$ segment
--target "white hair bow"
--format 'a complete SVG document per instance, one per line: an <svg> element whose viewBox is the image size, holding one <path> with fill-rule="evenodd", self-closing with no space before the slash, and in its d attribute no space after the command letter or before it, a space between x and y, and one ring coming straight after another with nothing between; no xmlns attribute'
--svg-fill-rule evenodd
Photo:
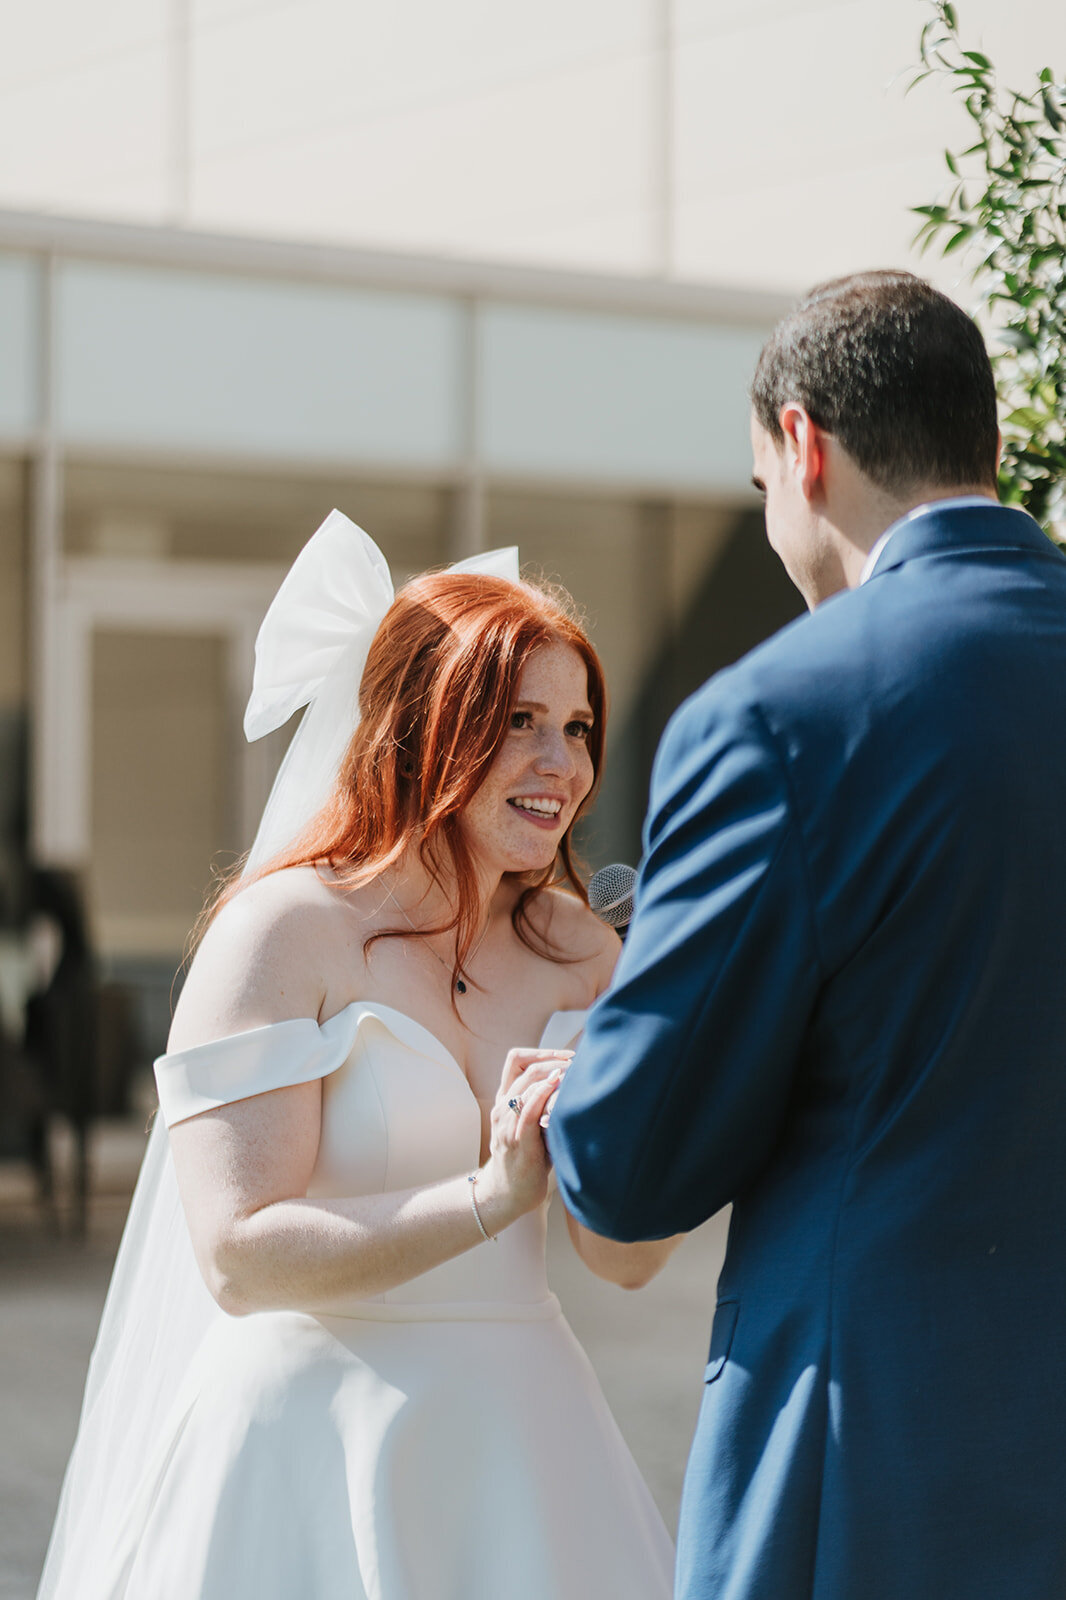
<svg viewBox="0 0 1066 1600"><path fill-rule="evenodd" d="M281 726L302 706L308 707L277 776L244 871L251 874L294 841L326 801L358 721L358 690L372 640L395 596L388 564L371 537L335 508L303 548L270 605L256 638L254 682L243 721L246 738L252 742ZM470 557L448 569L519 580L518 549L510 547Z"/></svg>

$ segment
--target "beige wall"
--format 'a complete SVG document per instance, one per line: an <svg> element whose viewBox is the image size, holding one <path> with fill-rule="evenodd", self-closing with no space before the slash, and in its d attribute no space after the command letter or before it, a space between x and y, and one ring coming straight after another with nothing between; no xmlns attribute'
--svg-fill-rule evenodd
<svg viewBox="0 0 1066 1600"><path fill-rule="evenodd" d="M245 0L98 0L43 0L6 18L0 81L0 204L448 254L460 253L561 266L791 288L859 266L912 262L913 205L931 200L944 183L943 146L968 142L966 118L945 84L929 82L905 100L903 89L927 7L916 0L576 0L520 7L477 0L356 7L346 0L248 6ZM967 44L988 50L1010 84L1029 84L1044 64L1066 73L1066 9L1056 0L957 0ZM960 268L952 261L933 270L948 285Z"/></svg>

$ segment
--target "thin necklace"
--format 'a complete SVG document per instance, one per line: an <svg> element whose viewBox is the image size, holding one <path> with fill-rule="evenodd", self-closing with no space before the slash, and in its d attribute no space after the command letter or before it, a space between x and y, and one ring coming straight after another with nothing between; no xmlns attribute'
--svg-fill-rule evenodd
<svg viewBox="0 0 1066 1600"><path fill-rule="evenodd" d="M426 938L415 925L410 916L387 884L382 884L387 894L415 934L424 939ZM468 963L472 962L487 934L490 921L486 921L485 927L467 958ZM451 971L443 957L427 942L426 947L429 951L447 971ZM461 995L466 995L468 986L461 976L455 979L455 990Z"/></svg>

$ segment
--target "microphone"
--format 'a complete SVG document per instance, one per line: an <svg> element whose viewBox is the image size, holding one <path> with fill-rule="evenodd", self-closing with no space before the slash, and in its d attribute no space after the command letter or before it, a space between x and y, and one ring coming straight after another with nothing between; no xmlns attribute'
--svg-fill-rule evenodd
<svg viewBox="0 0 1066 1600"><path fill-rule="evenodd" d="M588 885L588 895L590 908L599 919L609 926L620 930L626 927L632 918L634 906L634 890L637 874L634 868L624 863L616 863L601 868L592 875Z"/></svg>

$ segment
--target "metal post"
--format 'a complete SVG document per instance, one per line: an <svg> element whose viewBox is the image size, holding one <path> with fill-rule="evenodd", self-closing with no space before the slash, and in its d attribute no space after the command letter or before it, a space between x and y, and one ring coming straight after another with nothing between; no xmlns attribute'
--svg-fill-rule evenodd
<svg viewBox="0 0 1066 1600"><path fill-rule="evenodd" d="M59 581L62 517L62 471L56 432L55 399L55 298L56 260L50 253L41 261L38 341L39 436L30 464L30 545L29 550L31 735L30 740L30 787L31 847L35 858L44 862L55 856L55 831L50 814L53 790L57 775L53 770L58 731L54 726L57 699L56 664L58 626L55 612Z"/></svg>

